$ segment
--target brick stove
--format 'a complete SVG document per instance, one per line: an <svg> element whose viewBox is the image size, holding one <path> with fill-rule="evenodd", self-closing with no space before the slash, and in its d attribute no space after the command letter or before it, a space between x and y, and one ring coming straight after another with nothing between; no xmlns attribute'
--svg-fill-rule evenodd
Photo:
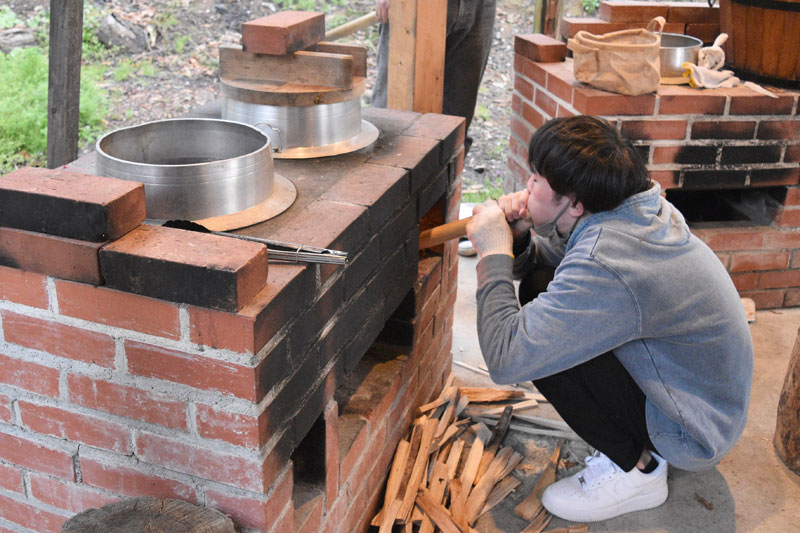
<svg viewBox="0 0 800 533"><path fill-rule="evenodd" d="M780 90L774 99L743 87L697 91L686 86L662 85L655 95L627 96L598 90L574 80L571 58L564 60L563 43L538 35L522 35L516 37L509 164L510 174L505 190L519 190L527 180L527 147L531 134L548 119L579 114L598 115L610 121L642 151L653 179L660 183L668 198L684 212L693 232L715 251L729 272L742 297L752 298L760 309L800 306L800 121L797 90Z"/></svg>
<svg viewBox="0 0 800 533"><path fill-rule="evenodd" d="M237 313L152 298L104 287L97 272L76 279L62 266L68 255L39 261L34 271L0 266L0 529L25 527L39 531L57 531L70 515L127 497L150 496L182 499L227 513L245 531L363 531L375 512L392 455L417 406L439 393L450 367L457 266L456 242L422 254L417 250L419 230L458 218L464 131L462 118L367 108L363 114L382 131L372 147L335 158L276 162L276 172L293 179L299 198L286 213L241 233L344 250L351 256L348 266L270 264L267 285ZM92 158L83 158L70 167L91 173ZM88 254L89 265L76 270L96 269L97 245ZM29 248L51 246L31 237L25 242Z"/></svg>

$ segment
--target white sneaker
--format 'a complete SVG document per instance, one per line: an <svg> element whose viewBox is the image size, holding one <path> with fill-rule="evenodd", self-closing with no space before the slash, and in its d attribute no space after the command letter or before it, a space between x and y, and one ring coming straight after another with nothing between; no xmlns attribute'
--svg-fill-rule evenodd
<svg viewBox="0 0 800 533"><path fill-rule="evenodd" d="M646 474L635 468L630 472L625 472L606 456L598 451L594 455L586 458L586 468L571 476L558 481L548 486L542 496L542 504L551 514L570 521L579 522L588 522L606 520L629 512L657 507L665 502L668 496L667 477L667 462L657 454L652 454L659 464L653 472Z"/></svg>

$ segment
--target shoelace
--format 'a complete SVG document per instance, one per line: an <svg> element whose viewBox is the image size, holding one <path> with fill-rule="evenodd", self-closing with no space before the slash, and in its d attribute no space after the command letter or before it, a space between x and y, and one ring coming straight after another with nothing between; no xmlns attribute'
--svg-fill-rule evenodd
<svg viewBox="0 0 800 533"><path fill-rule="evenodd" d="M585 458L586 467L578 476L582 488L587 491L592 490L614 476L620 470L618 466L606 456L600 452L596 451L593 455Z"/></svg>

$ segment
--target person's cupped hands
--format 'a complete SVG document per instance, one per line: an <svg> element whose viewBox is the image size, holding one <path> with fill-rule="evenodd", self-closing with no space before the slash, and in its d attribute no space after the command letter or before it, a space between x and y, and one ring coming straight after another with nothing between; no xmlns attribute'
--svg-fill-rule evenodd
<svg viewBox="0 0 800 533"><path fill-rule="evenodd" d="M513 239L512 232L504 212L496 200L488 200L482 204L476 205L473 209L473 216L466 227L467 235L480 257L497 254L513 255Z"/></svg>

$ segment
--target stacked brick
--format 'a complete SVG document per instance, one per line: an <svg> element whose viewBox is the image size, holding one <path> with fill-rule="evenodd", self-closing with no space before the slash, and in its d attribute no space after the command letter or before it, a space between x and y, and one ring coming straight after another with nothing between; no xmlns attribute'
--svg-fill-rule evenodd
<svg viewBox="0 0 800 533"><path fill-rule="evenodd" d="M646 27L649 21L658 16L664 17L666 23L663 29L665 33L683 34L693 36L708 44L712 43L721 31L718 5L710 6L708 2L666 2L615 0L606 0L599 5L597 17L564 17L560 26L561 38L566 39L573 36L579 31L586 31L598 35L614 31Z"/></svg>
<svg viewBox="0 0 800 533"><path fill-rule="evenodd" d="M392 453L415 408L439 392L449 366L457 258L454 242L421 259L417 248L420 225L441 223L457 217L463 159L463 119L374 109L372 119L390 139L363 157L365 161L284 223L272 238L346 250L351 260L345 267L330 265L271 265L268 283L236 311L154 298L51 272L38 272L11 266L0 266L0 529L55 531L73 514L124 498L144 496L176 498L224 511L242 531L350 531L364 525L373 514ZM318 431L324 444L324 475L308 499L296 483L293 459L302 440ZM390 347L391 357L371 347L379 334ZM397 324L405 333L398 337L385 323Z"/></svg>
<svg viewBox="0 0 800 533"><path fill-rule="evenodd" d="M513 181L506 184L508 190L519 188L528 177L527 148L531 134L550 118L582 114L602 116L615 124L620 132L634 142L646 159L652 177L666 190L706 191L770 189L777 196L773 219L770 225L724 225L693 227L693 231L716 251L728 270L741 295L755 300L759 309L800 306L800 140L799 91L781 90L774 99L743 87L713 90L697 90L684 86L661 85L656 94L628 96L597 90L575 80L571 60L552 62L537 60L543 52L531 52L539 46L527 36L516 36L515 77L512 107L509 165Z"/></svg>

